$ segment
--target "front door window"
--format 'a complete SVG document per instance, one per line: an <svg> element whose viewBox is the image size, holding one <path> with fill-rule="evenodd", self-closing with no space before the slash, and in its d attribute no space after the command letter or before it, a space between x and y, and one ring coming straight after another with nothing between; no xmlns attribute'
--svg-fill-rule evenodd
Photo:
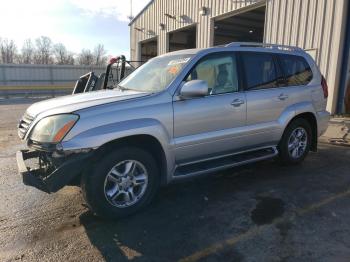
<svg viewBox="0 0 350 262"><path fill-rule="evenodd" d="M222 54L220 55L214 55L207 57L198 63L192 70L186 79L186 81L195 80L203 80L208 83L209 91L208 95L222 94L225 93L238 92L238 83L237 68L236 59L234 54L230 55Z"/></svg>

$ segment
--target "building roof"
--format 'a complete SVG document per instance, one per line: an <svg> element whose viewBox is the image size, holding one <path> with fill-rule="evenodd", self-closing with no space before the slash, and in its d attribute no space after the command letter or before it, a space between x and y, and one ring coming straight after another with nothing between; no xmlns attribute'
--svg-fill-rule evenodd
<svg viewBox="0 0 350 262"><path fill-rule="evenodd" d="M154 2L154 0L150 0L146 6L130 21L128 25L131 26L129 25L133 24L140 15Z"/></svg>

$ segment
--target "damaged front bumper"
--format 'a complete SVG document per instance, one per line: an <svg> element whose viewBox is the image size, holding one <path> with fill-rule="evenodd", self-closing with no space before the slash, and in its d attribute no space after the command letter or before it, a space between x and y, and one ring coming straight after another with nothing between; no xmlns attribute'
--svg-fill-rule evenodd
<svg viewBox="0 0 350 262"><path fill-rule="evenodd" d="M62 188L66 185L70 184L76 177L82 173L84 167L86 167L86 160L90 158L92 154L92 151L85 153L73 154L68 157L58 165L49 167L40 165L34 168L28 166L26 163L27 160L37 160L39 163L41 158L44 153L39 151L22 150L17 152L16 156L19 173L21 174L23 181L25 185L31 186L36 188L47 193L51 193L56 192Z"/></svg>

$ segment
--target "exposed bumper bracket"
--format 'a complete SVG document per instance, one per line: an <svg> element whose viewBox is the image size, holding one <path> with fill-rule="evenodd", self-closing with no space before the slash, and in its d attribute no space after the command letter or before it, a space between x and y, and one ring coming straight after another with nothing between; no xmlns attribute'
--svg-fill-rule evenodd
<svg viewBox="0 0 350 262"><path fill-rule="evenodd" d="M84 166L82 162L91 156L91 152L85 154L81 154L72 156L65 162L55 170L49 174L42 168L32 169L26 165L25 160L32 159L37 159L40 153L38 151L22 150L16 153L17 162L19 173L21 174L24 184L30 186L34 187L38 189L47 193L51 193L56 192L63 187L71 182L73 178L80 174Z"/></svg>

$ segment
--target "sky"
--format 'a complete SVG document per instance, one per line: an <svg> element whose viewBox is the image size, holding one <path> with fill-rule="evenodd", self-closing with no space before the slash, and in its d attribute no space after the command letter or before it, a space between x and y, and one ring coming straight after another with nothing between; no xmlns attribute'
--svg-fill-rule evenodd
<svg viewBox="0 0 350 262"><path fill-rule="evenodd" d="M130 12L130 5L131 1L134 16L150 1L148 0L1 0L0 29L0 38L14 39L19 51L22 47L23 41L28 38L34 39L40 36L49 36L54 43L62 43L71 51L78 54L83 48L92 50L96 45L100 43L104 45L108 55L116 55L123 54L129 57L129 29L128 25Z"/></svg>

